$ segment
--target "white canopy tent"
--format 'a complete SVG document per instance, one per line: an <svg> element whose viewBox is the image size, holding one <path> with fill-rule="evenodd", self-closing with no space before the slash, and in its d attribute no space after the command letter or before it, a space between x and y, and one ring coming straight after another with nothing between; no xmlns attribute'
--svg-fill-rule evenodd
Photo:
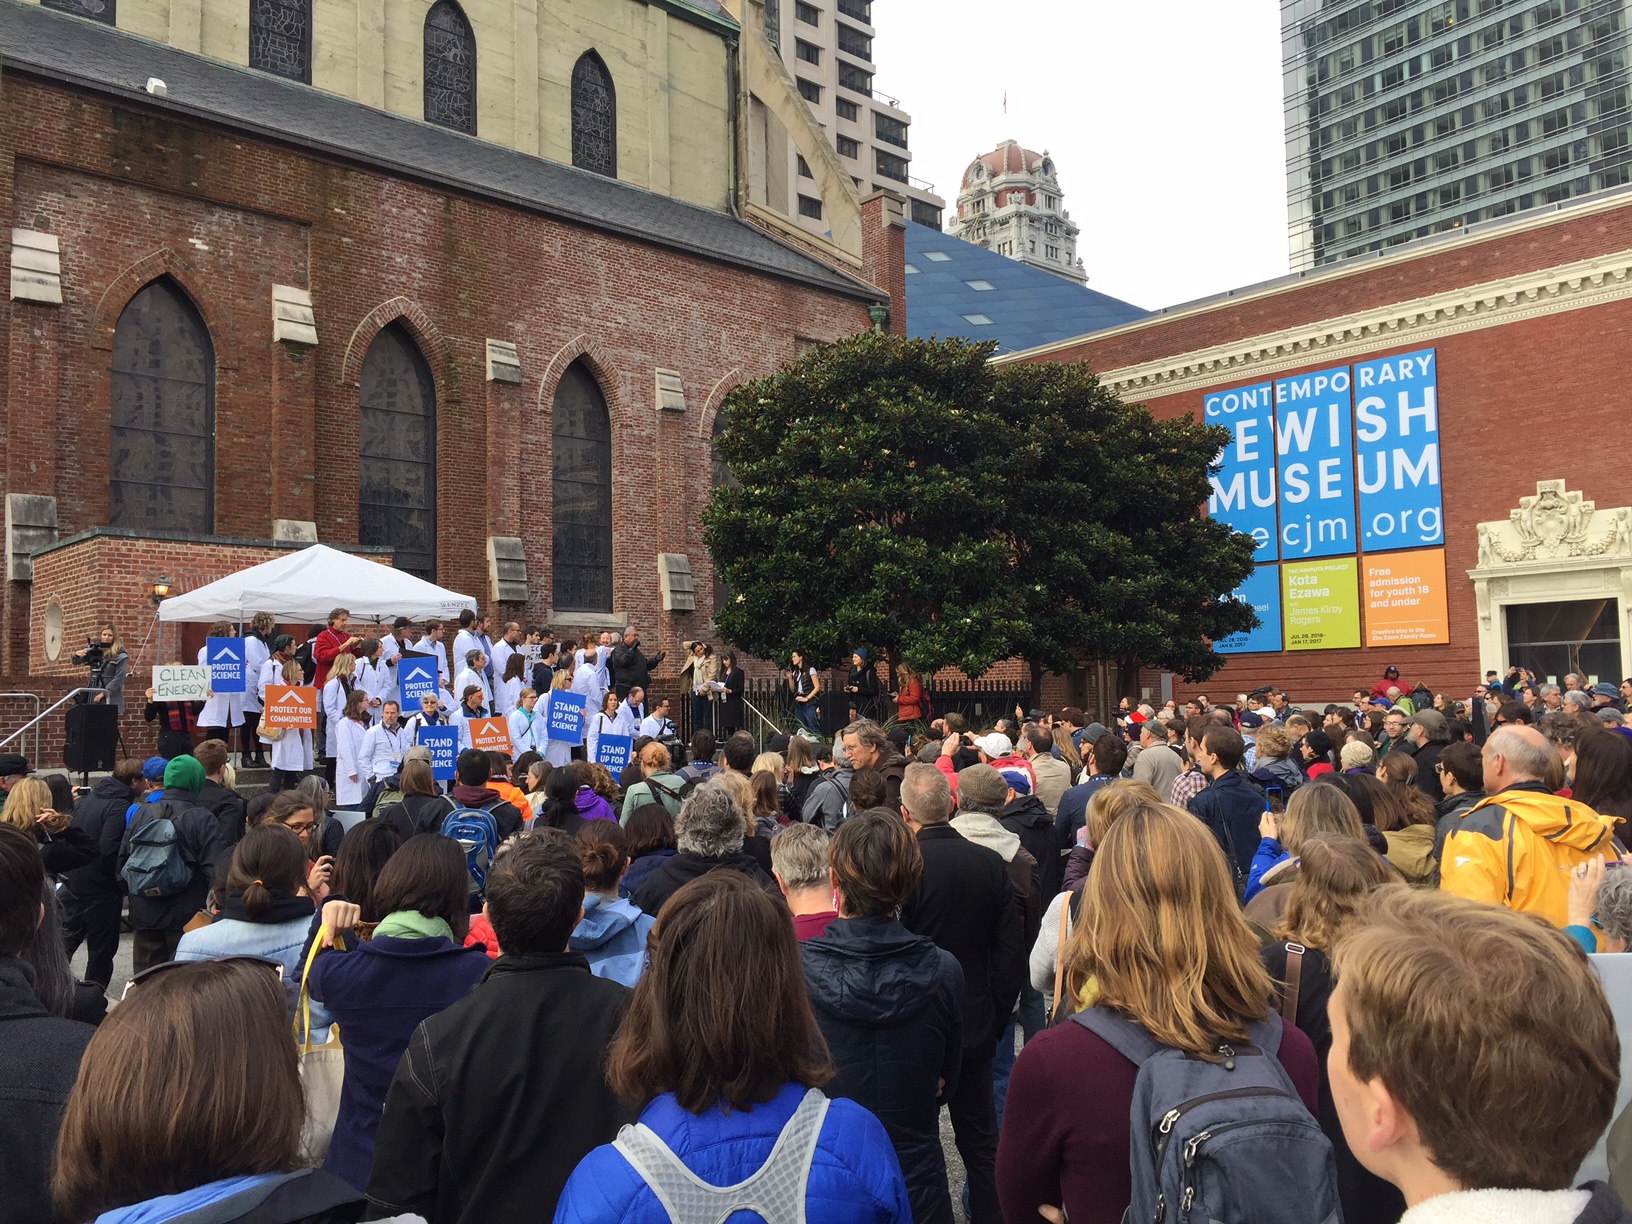
<svg viewBox="0 0 1632 1224"><path fill-rule="evenodd" d="M453 618L466 609L477 609L477 600L442 588L403 571L317 544L241 571L160 603L159 619L164 622L247 622L258 612L268 612L283 623L323 624L336 606L348 608L354 621L388 623L399 615L418 622L431 618Z"/></svg>

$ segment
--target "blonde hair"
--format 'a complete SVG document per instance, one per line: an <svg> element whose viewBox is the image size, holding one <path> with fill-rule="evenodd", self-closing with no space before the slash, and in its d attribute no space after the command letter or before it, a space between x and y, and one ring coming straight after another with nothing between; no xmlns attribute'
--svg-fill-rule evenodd
<svg viewBox="0 0 1632 1224"><path fill-rule="evenodd" d="M329 678L350 678L354 676L357 662L356 657L347 652L341 652L334 657L329 674Z"/></svg>
<svg viewBox="0 0 1632 1224"><path fill-rule="evenodd" d="M1284 849L1294 858L1299 856L1306 841L1318 833L1334 833L1365 841L1365 835L1359 811L1345 792L1338 785L1317 783L1297 788L1288 801L1285 812L1279 817L1279 839Z"/></svg>
<svg viewBox="0 0 1632 1224"><path fill-rule="evenodd" d="M1111 825L1128 813L1140 807L1162 805L1165 801L1153 787L1142 781L1127 779L1118 779L1102 787L1091 796L1085 819L1088 845L1098 847Z"/></svg>
<svg viewBox="0 0 1632 1224"><path fill-rule="evenodd" d="M551 684L551 691L563 691L570 690L573 677L571 668L559 670L554 674Z"/></svg>
<svg viewBox="0 0 1632 1224"><path fill-rule="evenodd" d="M1256 735L1257 758L1261 760L1285 758L1290 754L1293 741L1292 737L1285 727L1273 722L1262 727Z"/></svg>
<svg viewBox="0 0 1632 1224"><path fill-rule="evenodd" d="M41 812L52 807L53 802L49 786L41 779L30 776L22 779L14 785L7 796L3 809L0 813L0 821L22 829L33 835L36 829L36 819Z"/></svg>
<svg viewBox="0 0 1632 1224"><path fill-rule="evenodd" d="M1054 743L1060 753L1061 757L1070 768L1074 777L1084 764L1075 746L1070 732L1063 727L1055 727L1052 732Z"/></svg>
<svg viewBox="0 0 1632 1224"><path fill-rule="evenodd" d="M1215 1062L1220 1041L1246 1043L1248 1023L1267 1017L1271 980L1258 955L1258 944L1241 913L1224 855L1210 831L1190 813L1164 803L1146 804L1124 813L1107 831L1085 885L1080 918L1069 940L1062 966L1069 998L1077 999L1091 977L1098 986L1098 1002L1142 1024L1157 1042Z"/></svg>
<svg viewBox="0 0 1632 1224"><path fill-rule="evenodd" d="M780 780L784 773L785 763L781 754L773 752L763 752L757 756L753 762L750 773L769 772Z"/></svg>
<svg viewBox="0 0 1632 1224"><path fill-rule="evenodd" d="M735 808L742 817L745 838L753 836L757 830L754 814L754 801L751 784L748 777L739 773L722 771L710 778L710 784L726 792Z"/></svg>
<svg viewBox="0 0 1632 1224"><path fill-rule="evenodd" d="M815 764L815 760L808 743L802 736L796 736L789 742L786 760L787 767L798 771Z"/></svg>
<svg viewBox="0 0 1632 1224"><path fill-rule="evenodd" d="M1360 908L1373 889L1400 879L1398 872L1365 842L1335 833L1313 833L1302 846L1298 876L1292 887L1284 914L1272 933L1279 940L1295 940L1312 949L1331 950L1343 926Z"/></svg>

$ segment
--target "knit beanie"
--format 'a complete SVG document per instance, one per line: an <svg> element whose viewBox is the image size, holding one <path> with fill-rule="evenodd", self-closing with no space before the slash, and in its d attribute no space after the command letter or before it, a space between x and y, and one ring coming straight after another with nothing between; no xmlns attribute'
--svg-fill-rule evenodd
<svg viewBox="0 0 1632 1224"><path fill-rule="evenodd" d="M165 769L163 781L166 789L174 788L179 790L196 792L200 790L205 780L205 773L202 765L192 755L182 755L171 759Z"/></svg>

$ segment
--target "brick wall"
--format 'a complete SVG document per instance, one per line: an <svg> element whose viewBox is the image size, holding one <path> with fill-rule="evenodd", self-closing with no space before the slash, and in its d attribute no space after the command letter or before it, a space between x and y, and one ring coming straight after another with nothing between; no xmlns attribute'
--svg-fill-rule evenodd
<svg viewBox="0 0 1632 1224"><path fill-rule="evenodd" d="M708 635L712 578L697 519L708 494L712 415L728 389L794 358L799 338L835 339L868 327L867 295L851 297L508 208L196 123L177 120L8 71L0 83L0 200L9 201L12 224L61 236L64 302L60 307L0 300L0 440L6 491L55 495L63 537L105 524L107 514L109 365L113 326L126 302L155 276L170 275L189 293L209 327L216 354L216 517L195 531L265 540L275 518L315 520L321 541L343 545L357 541L358 380L363 355L378 330L399 319L416 338L433 373L438 407L439 583L489 602L486 536L521 536L527 549L528 601L495 611L544 624L551 604L551 397L565 368L583 359L605 392L613 425L614 608L642 628L647 649L665 649L676 666L680 640ZM151 543L44 556L34 585L6 583L0 673L63 676L38 639L47 586L75 608L64 639L77 644L99 616L115 615L128 639L152 612L145 595L158 569L184 588L265 556L227 548L205 560ZM271 340L271 286L281 282L312 291L320 345L308 351ZM698 581L695 613L661 613L657 552L687 552ZM526 381L518 388L485 382L485 339L516 342ZM654 400L654 368L678 369L685 383L687 412L658 414ZM901 261L899 240L879 245L880 259ZM564 633L581 627L563 616L552 627ZM868 269L875 279L899 283L899 274Z"/></svg>

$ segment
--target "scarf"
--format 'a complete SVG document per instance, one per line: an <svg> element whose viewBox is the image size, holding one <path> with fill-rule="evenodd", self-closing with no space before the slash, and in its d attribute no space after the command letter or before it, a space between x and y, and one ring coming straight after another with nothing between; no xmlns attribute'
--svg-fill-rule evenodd
<svg viewBox="0 0 1632 1224"><path fill-rule="evenodd" d="M188 1191L159 1197L106 1212L97 1217L96 1224L158 1224L190 1214L284 1175L276 1174L261 1174L235 1177L211 1182Z"/></svg>
<svg viewBox="0 0 1632 1224"><path fill-rule="evenodd" d="M281 890L269 889L271 904L252 918L243 909L244 890L237 890L228 894L222 904L221 918L260 924L280 924L298 920L309 920L314 912L314 903L310 897L297 896Z"/></svg>
<svg viewBox="0 0 1632 1224"><path fill-rule="evenodd" d="M441 918L429 917L416 910L401 910L388 915L375 927L374 936L414 939L441 937L452 941L452 930L448 923Z"/></svg>

